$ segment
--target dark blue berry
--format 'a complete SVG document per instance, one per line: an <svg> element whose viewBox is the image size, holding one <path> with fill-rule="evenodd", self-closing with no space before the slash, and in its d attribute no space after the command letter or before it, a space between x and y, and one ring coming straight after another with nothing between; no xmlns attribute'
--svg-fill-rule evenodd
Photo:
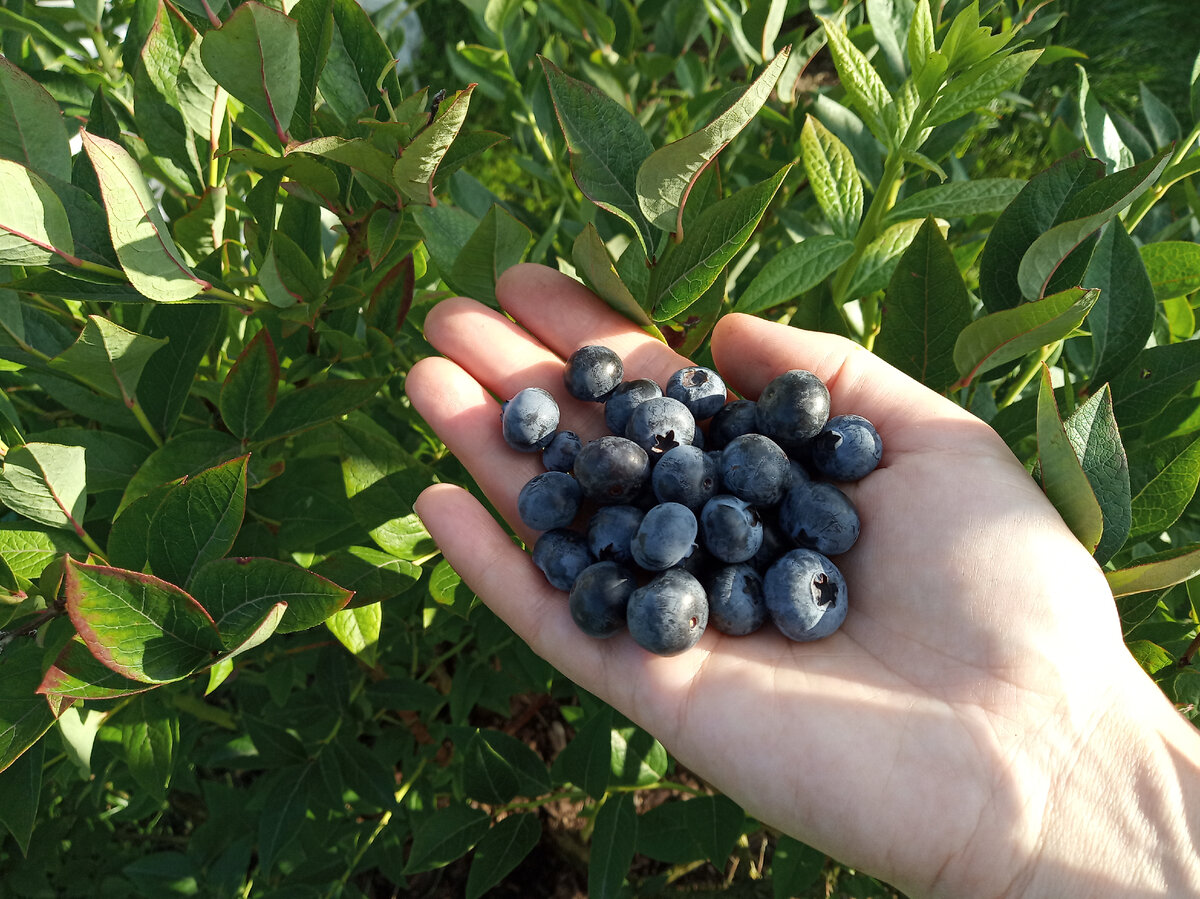
<svg viewBox="0 0 1200 899"><path fill-rule="evenodd" d="M548 471L535 476L522 488L518 496L518 512L521 519L530 529L542 531L568 527L579 512L583 497L582 489L570 474L556 471Z"/></svg>
<svg viewBox="0 0 1200 899"><path fill-rule="evenodd" d="M599 508L589 519L587 527L587 542L590 553L596 559L627 563L632 561L631 543L645 515L644 511L632 505L616 505Z"/></svg>
<svg viewBox="0 0 1200 899"><path fill-rule="evenodd" d="M566 429L556 431L543 452L542 459L544 467L549 471L555 471L568 472L572 470L576 457L582 446L581 438L574 432Z"/></svg>
<svg viewBox="0 0 1200 899"><path fill-rule="evenodd" d="M634 442L623 437L605 436L589 442L583 447L576 458L574 473L587 498L601 504L626 504L638 497L649 480L650 465L647 453Z"/></svg>
<svg viewBox="0 0 1200 899"><path fill-rule="evenodd" d="M735 438L726 445L721 454L721 480L727 492L756 505L769 506L777 504L782 498L791 480L791 466L786 453L771 439L760 434L747 434Z"/></svg>
<svg viewBox="0 0 1200 899"><path fill-rule="evenodd" d="M829 417L830 397L825 384L814 373L803 370L791 370L780 375L767 384L757 400L757 430L771 438L789 453L801 450L825 425Z"/></svg>
<svg viewBox="0 0 1200 899"><path fill-rule="evenodd" d="M552 438L559 422L559 408L552 395L542 388L530 387L520 391L502 407L502 433L507 444L514 449L524 452L534 452L546 446Z"/></svg>
<svg viewBox="0 0 1200 899"><path fill-rule="evenodd" d="M662 391L658 384L648 379L637 379L621 383L613 392L605 402L605 421L608 428L615 435L623 436L630 418L637 405L649 399L662 396Z"/></svg>
<svg viewBox="0 0 1200 899"><path fill-rule="evenodd" d="M656 497L661 502L673 502L680 503L694 510L699 508L715 494L718 482L717 466L712 456L693 446L680 446L667 451L656 464L650 477Z"/></svg>
<svg viewBox="0 0 1200 899"><path fill-rule="evenodd" d="M764 596L770 616L784 636L796 641L810 641L829 636L843 623L847 612L847 592L845 580L836 566L822 554L808 549L796 549L785 554L768 570L764 580Z"/></svg>
<svg viewBox="0 0 1200 899"><path fill-rule="evenodd" d="M589 636L602 639L612 636L624 628L626 620L626 610L630 596L637 587L635 576L628 568L613 561L601 561L587 567L578 575L570 591L568 606L573 619L579 628Z"/></svg>
<svg viewBox="0 0 1200 899"><path fill-rule="evenodd" d="M580 347L568 357L563 372L564 383L571 396L582 401L604 402L622 381L623 367L620 357L609 348L597 345Z"/></svg>
<svg viewBox="0 0 1200 899"><path fill-rule="evenodd" d="M705 504L700 515L700 529L704 546L711 555L720 561L731 564L750 560L761 547L763 530L760 516L754 506L734 496L728 495L717 495Z"/></svg>
<svg viewBox="0 0 1200 899"><path fill-rule="evenodd" d="M705 367L691 366L680 370L671 375L664 391L665 395L681 402L690 410L697 421L705 420L716 414L725 404L727 394L724 382L716 372Z"/></svg>
<svg viewBox="0 0 1200 899"><path fill-rule="evenodd" d="M702 585L693 575L680 568L673 568L663 572L631 595L627 608L627 626L635 641L646 650L662 656L676 655L694 646L707 626L708 616L708 605Z"/></svg>
<svg viewBox="0 0 1200 899"><path fill-rule="evenodd" d="M708 444L715 450L721 450L733 439L744 434L757 433L757 404L753 401L742 399L727 403L713 417L708 430Z"/></svg>
<svg viewBox="0 0 1200 899"><path fill-rule="evenodd" d="M582 534L566 529L555 529L544 532L535 543L532 555L533 562L544 574L550 584L558 590L569 591L580 573L595 561L588 554L586 542Z"/></svg>
<svg viewBox="0 0 1200 899"><path fill-rule="evenodd" d="M872 423L862 416L849 414L831 417L824 428L812 439L809 449L809 459L816 472L830 480L848 482L859 480L875 469L882 457L882 442Z"/></svg>
<svg viewBox="0 0 1200 899"><path fill-rule="evenodd" d="M631 551L634 561L642 568L649 571L660 571L677 565L692 552L695 547L698 526L694 512L679 503L664 503L656 506L646 513L631 543Z"/></svg>
<svg viewBox="0 0 1200 899"><path fill-rule="evenodd" d="M721 565L713 570L705 582L709 606L709 624L722 633L734 636L746 635L755 631L766 621L768 614L763 592L763 578L750 564Z"/></svg>
<svg viewBox="0 0 1200 899"><path fill-rule="evenodd" d="M659 457L676 446L690 445L695 431L695 419L684 404L668 397L655 397L646 400L635 407L626 426L625 436L639 445L653 457Z"/></svg>
<svg viewBox="0 0 1200 899"><path fill-rule="evenodd" d="M782 530L799 546L814 550L827 556L838 555L847 551L853 546L860 533L860 520L855 506L846 495L833 485L825 482L807 482L794 485L788 491L779 507L779 523Z"/></svg>

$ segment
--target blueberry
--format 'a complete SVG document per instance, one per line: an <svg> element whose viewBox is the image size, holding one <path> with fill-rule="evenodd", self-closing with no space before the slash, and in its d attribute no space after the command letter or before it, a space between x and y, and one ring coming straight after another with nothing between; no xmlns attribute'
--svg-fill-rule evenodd
<svg viewBox="0 0 1200 899"><path fill-rule="evenodd" d="M661 571L678 564L692 552L695 547L698 525L694 513L684 505L669 502L657 505L646 513L631 543L631 551L634 561L642 568L649 571Z"/></svg>
<svg viewBox="0 0 1200 899"><path fill-rule="evenodd" d="M547 531L539 537L534 546L532 556L534 564L544 573L550 584L558 590L569 591L580 573L595 561L590 557L583 534L566 529L556 529Z"/></svg>
<svg viewBox="0 0 1200 899"><path fill-rule="evenodd" d="M631 542L645 515L644 511L632 505L615 505L600 508L590 518L587 527L587 543L591 555L598 560L607 560L623 563L632 562Z"/></svg>
<svg viewBox="0 0 1200 899"><path fill-rule="evenodd" d="M783 531L798 545L829 556L838 555L849 550L858 538L860 530L860 521L856 508L847 496L832 484L821 482L808 482L795 485L789 489L779 508L779 523Z"/></svg>
<svg viewBox="0 0 1200 899"><path fill-rule="evenodd" d="M777 504L781 499L791 480L791 466L786 453L771 439L760 434L746 434L733 439L723 449L721 457L721 480L727 492L756 505L769 506Z"/></svg>
<svg viewBox="0 0 1200 899"><path fill-rule="evenodd" d="M637 405L649 399L662 396L662 391L658 384L648 379L637 379L621 383L605 402L605 421L608 428L615 435L624 436L629 419Z"/></svg>
<svg viewBox="0 0 1200 899"><path fill-rule="evenodd" d="M733 439L744 434L757 432L757 404L753 401L741 399L726 404L714 415L708 429L708 443L716 450L722 449Z"/></svg>
<svg viewBox="0 0 1200 899"><path fill-rule="evenodd" d="M715 494L718 482L717 468L713 456L693 446L678 446L664 453L653 469L651 480L656 497L661 502L673 502L680 503L694 510L700 507Z"/></svg>
<svg viewBox="0 0 1200 899"><path fill-rule="evenodd" d="M627 605L630 597L637 585L633 572L626 567L611 561L600 561L584 569L577 577L570 591L568 605L572 618L580 629L589 636L597 638L607 638L617 633L625 626Z"/></svg>
<svg viewBox="0 0 1200 899"><path fill-rule="evenodd" d="M763 535L761 545L749 562L758 572L763 573L782 555L789 550L795 547L794 543L782 532L777 521L763 519Z"/></svg>
<svg viewBox="0 0 1200 899"><path fill-rule="evenodd" d="M693 575L680 568L673 568L663 572L648 583L631 594L627 608L627 623L630 634L639 645L653 653L666 656L675 655L692 647L700 639L708 621L708 604L702 585Z"/></svg>
<svg viewBox="0 0 1200 899"><path fill-rule="evenodd" d="M549 471L570 472L574 465L575 459L582 446L581 440L575 432L566 429L556 431L552 438L543 451L542 459L544 467Z"/></svg>
<svg viewBox="0 0 1200 899"><path fill-rule="evenodd" d="M669 450L679 445L690 445L695 431L695 419L684 404L668 397L655 397L646 400L635 407L626 426L625 436L635 442L653 457L660 457Z"/></svg>
<svg viewBox="0 0 1200 899"><path fill-rule="evenodd" d="M559 408L552 395L544 389L531 387L520 391L502 407L502 433L507 444L514 449L524 452L534 452L546 446L552 438L559 422Z"/></svg>
<svg viewBox="0 0 1200 899"><path fill-rule="evenodd" d="M582 490L571 474L555 471L549 471L537 475L527 482L518 495L518 512L521 519L530 529L543 531L568 527L578 513L582 502Z"/></svg>
<svg viewBox="0 0 1200 899"><path fill-rule="evenodd" d="M637 497L648 482L650 471L648 453L635 443L623 437L605 436L589 442L581 450L575 460L574 473L587 498L602 504L625 504Z"/></svg>
<svg viewBox="0 0 1200 899"><path fill-rule="evenodd" d="M761 520L755 507L741 499L730 495L717 495L705 504L700 515L700 525L703 543L708 552L720 561L730 564L749 561L761 547L763 530Z"/></svg>
<svg viewBox="0 0 1200 899"><path fill-rule="evenodd" d="M734 636L746 635L755 631L766 621L768 614L763 592L763 578L750 564L741 563L721 566L715 569L705 582L709 605L709 624L722 633Z"/></svg>
<svg viewBox="0 0 1200 899"><path fill-rule="evenodd" d="M806 549L796 549L785 554L768 571L764 579L764 596L771 619L787 638L797 641L810 641L829 636L843 623L847 612L847 588L842 574L830 560L818 552Z"/></svg>
<svg viewBox="0 0 1200 899"><path fill-rule="evenodd" d="M846 482L860 480L876 468L882 456L882 442L872 423L862 416L849 414L831 417L826 425L811 441L809 456L812 465L819 474L831 480Z"/></svg>
<svg viewBox="0 0 1200 899"><path fill-rule="evenodd" d="M770 437L789 453L798 451L823 428L829 418L830 398L826 385L814 373L803 370L791 370L780 375L767 384L757 400L757 430Z"/></svg>
<svg viewBox="0 0 1200 899"><path fill-rule="evenodd" d="M691 366L680 370L671 375L664 391L665 395L684 403L697 421L701 421L710 418L724 406L727 394L725 385L718 373L705 367Z"/></svg>
<svg viewBox="0 0 1200 899"><path fill-rule="evenodd" d="M582 401L604 402L620 384L623 376L623 367L620 357L609 348L597 345L580 347L568 357L563 372L564 383L571 396Z"/></svg>

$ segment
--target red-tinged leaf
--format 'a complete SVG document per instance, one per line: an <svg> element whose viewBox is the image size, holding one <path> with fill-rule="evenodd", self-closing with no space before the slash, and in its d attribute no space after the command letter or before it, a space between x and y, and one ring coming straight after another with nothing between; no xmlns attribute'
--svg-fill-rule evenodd
<svg viewBox="0 0 1200 899"><path fill-rule="evenodd" d="M0 195L0 265L47 265L58 255L70 261L75 250L68 215L60 199L46 181L30 169L16 162L0 158L0 177L6 188Z"/></svg>
<svg viewBox="0 0 1200 899"><path fill-rule="evenodd" d="M464 90L457 93L451 100L440 105L437 118L418 134L403 150L401 156L394 164L391 175L391 181L409 202L422 205L435 206L436 202L433 192L433 182L439 166L462 127L475 85L471 84Z"/></svg>
<svg viewBox="0 0 1200 899"><path fill-rule="evenodd" d="M0 158L15 160L42 175L55 177L65 181L70 181L71 161L67 129L61 112L53 97L36 81L8 59L0 56Z"/></svg>
<svg viewBox="0 0 1200 899"><path fill-rule="evenodd" d="M153 515L147 542L147 555L151 570L157 575L174 583L187 584L196 571L206 563L222 557L230 550L242 524L246 500L248 456L241 456L185 480L168 493Z"/></svg>
<svg viewBox="0 0 1200 899"><path fill-rule="evenodd" d="M166 222L142 174L139 164L120 144L83 131L81 135L84 149L95 170L108 216L110 235L119 260L131 284L146 297L162 302L176 302L188 299L212 285L191 271L171 236Z"/></svg>
<svg viewBox="0 0 1200 899"><path fill-rule="evenodd" d="M65 581L68 613L79 634L98 661L127 678L145 683L158 684L180 679L204 666L223 648L213 620L200 604L183 590L153 576L119 569L68 562Z"/></svg>
<svg viewBox="0 0 1200 899"><path fill-rule="evenodd" d="M8 450L0 477L0 501L11 510L31 520L53 527L73 530L82 536L82 522L86 499L85 447L35 442Z"/></svg>
<svg viewBox="0 0 1200 899"><path fill-rule="evenodd" d="M201 47L201 58L210 75L227 91L261 116L275 131L281 142L286 143L287 131L298 99L301 83L301 55L297 22L280 12L256 2L248 2L241 5L219 28L206 34Z"/></svg>
<svg viewBox="0 0 1200 899"><path fill-rule="evenodd" d="M226 644L244 639L260 622L264 613L278 603L285 603L287 608L278 627L279 633L288 633L316 626L345 606L353 594L323 577L292 564L269 558L234 558L212 561L198 570L191 586L192 592L211 614Z"/></svg>
<svg viewBox="0 0 1200 899"><path fill-rule="evenodd" d="M155 688L156 684L148 684L126 678L99 662L83 642L72 639L45 673L36 693L43 694L49 699L83 700L117 698L141 693Z"/></svg>
<svg viewBox="0 0 1200 899"><path fill-rule="evenodd" d="M219 400L219 406L223 422L235 436L246 439L265 422L276 401L279 377L279 365L276 351L268 330L263 327L244 349L223 383Z"/></svg>

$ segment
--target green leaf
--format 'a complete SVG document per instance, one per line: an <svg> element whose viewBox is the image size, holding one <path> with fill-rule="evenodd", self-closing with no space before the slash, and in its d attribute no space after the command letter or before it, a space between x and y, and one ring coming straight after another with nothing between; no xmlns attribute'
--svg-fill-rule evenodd
<svg viewBox="0 0 1200 899"><path fill-rule="evenodd" d="M741 828L745 813L731 801L724 797L702 796L691 799L669 801L642 815L639 823L637 847L639 852L657 860L673 864L710 859L719 866L725 861Z"/></svg>
<svg viewBox="0 0 1200 899"><path fill-rule="evenodd" d="M321 157L346 165L375 179L383 185L391 185L393 167L397 161L395 157L378 148L369 140L360 138L346 139L335 136L313 138L305 142L289 145L285 154L303 153Z"/></svg>
<svg viewBox="0 0 1200 899"><path fill-rule="evenodd" d="M16 576L30 580L36 579L51 561L67 553L81 560L87 557L87 549L74 535L55 529L45 529L31 526L24 522L0 521L0 556Z"/></svg>
<svg viewBox="0 0 1200 899"><path fill-rule="evenodd" d="M887 125L888 110L894 105L890 94L880 77L868 60L849 38L841 22L836 23L818 16L818 20L824 28L831 54L842 86L850 103L874 136L887 147L898 139Z"/></svg>
<svg viewBox="0 0 1200 899"><path fill-rule="evenodd" d="M4 771L44 734L56 720L45 698L36 694L41 676L41 659L42 649L31 640L17 642L5 648L3 663L0 667L0 771Z"/></svg>
<svg viewBox="0 0 1200 899"><path fill-rule="evenodd" d="M108 567L87 565L71 561L66 566L65 587L67 611L81 638L98 661L122 676L142 683L157 684L181 679L206 664L222 646L209 614L186 592L155 577Z"/></svg>
<svg viewBox="0 0 1200 899"><path fill-rule="evenodd" d="M1100 507L1103 518L1103 534L1093 554L1100 564L1106 563L1125 543L1131 524L1131 499L1128 460L1113 413L1111 392L1106 384L1072 413L1065 423L1065 430Z"/></svg>
<svg viewBox="0 0 1200 899"><path fill-rule="evenodd" d="M619 275L598 232L593 224L587 223L572 245L572 259L577 271L587 286L611 307L635 323L662 339L660 333Z"/></svg>
<svg viewBox="0 0 1200 899"><path fill-rule="evenodd" d="M1148 422L1162 412L1174 398L1200 381L1200 341L1193 340L1143 349L1120 375L1112 381L1113 402L1117 419L1123 429Z"/></svg>
<svg viewBox="0 0 1200 899"><path fill-rule="evenodd" d="M530 230L498 205L493 204L457 256L449 280L466 295L494 307L499 305L495 295L495 283L505 270L521 262L532 239Z"/></svg>
<svg viewBox="0 0 1200 899"><path fill-rule="evenodd" d="M263 425L253 436L258 441L275 440L308 430L318 425L349 413L375 396L381 387L384 379L340 379L332 378L280 394L276 403Z"/></svg>
<svg viewBox="0 0 1200 899"><path fill-rule="evenodd" d="M84 447L45 443L30 443L10 450L4 460L3 470L0 474L0 501L13 511L41 524L72 530L81 535L86 496L85 453Z"/></svg>
<svg viewBox="0 0 1200 899"><path fill-rule="evenodd" d="M429 546L429 536L413 512L413 504L418 494L430 481L430 475L385 432L376 431L372 425L357 418L339 425L341 463L344 485L354 515L381 548L401 558L413 558Z"/></svg>
<svg viewBox="0 0 1200 899"><path fill-rule="evenodd" d="M1153 447L1152 465L1158 473L1133 493L1132 500L1132 525L1128 540L1134 541L1159 534L1175 522L1194 496L1200 479L1200 437L1189 443L1170 442L1160 447Z"/></svg>
<svg viewBox="0 0 1200 899"><path fill-rule="evenodd" d="M1182 135L1181 127L1171 108L1156 96L1144 83L1139 83L1139 92L1142 111L1148 123L1155 147L1161 147L1180 139Z"/></svg>
<svg viewBox="0 0 1200 899"><path fill-rule="evenodd" d="M907 74L905 47L916 5L914 0L867 0L866 9L872 32L883 56L892 70L901 79Z"/></svg>
<svg viewBox="0 0 1200 899"><path fill-rule="evenodd" d="M305 140L312 136L312 115L316 104L317 88L329 50L334 29L333 0L300 0L291 9L290 14L297 24L300 66L297 98L289 130L295 139Z"/></svg>
<svg viewBox="0 0 1200 899"><path fill-rule="evenodd" d="M151 452L148 446L113 432L74 427L66 427L31 435L31 443L52 440L57 444L79 446L85 449L85 465L87 492L91 495L106 491L124 490L130 479Z"/></svg>
<svg viewBox="0 0 1200 899"><path fill-rule="evenodd" d="M433 191L433 183L438 167L460 131L466 116L474 84L455 94L453 98L439 106L437 118L419 133L404 150L392 168L391 181L406 199L415 204L434 206L436 202Z"/></svg>
<svg viewBox="0 0 1200 899"><path fill-rule="evenodd" d="M152 452L128 483L117 510L118 515L134 501L157 487L183 477L194 475L244 453L239 440L222 431L203 429L181 433Z"/></svg>
<svg viewBox="0 0 1200 899"><path fill-rule="evenodd" d="M820 207L836 236L852 240L857 232L863 209L863 187L854 159L849 149L813 116L807 115L802 131L800 144L803 156L803 163L811 188Z"/></svg>
<svg viewBox="0 0 1200 899"><path fill-rule="evenodd" d="M821 879L826 860L826 855L786 835L780 835L776 843L771 868L771 876L774 899L790 899L794 896L803 894ZM918 0L919 5L924 5L925 0Z"/></svg>
<svg viewBox="0 0 1200 899"><path fill-rule="evenodd" d="M552 768L552 775L556 781L569 781L582 789L594 799L600 799L606 792L612 773L612 746L611 733L613 721L612 708L605 706L591 717L587 721L555 759Z"/></svg>
<svg viewBox="0 0 1200 899"><path fill-rule="evenodd" d="M905 49L912 72L917 74L927 65L930 55L936 51L934 22L930 11L929 0L915 0L914 8Z"/></svg>
<svg viewBox="0 0 1200 899"><path fill-rule="evenodd" d="M891 279L881 311L881 329L874 348L877 355L935 391L944 392L957 380L952 354L959 335L971 321L971 305L955 259L934 218L929 216L899 260Z"/></svg>
<svg viewBox="0 0 1200 899"><path fill-rule="evenodd" d="M734 844L741 832L746 815L741 807L723 795L694 797L683 804L689 831L705 857L719 867L733 852Z"/></svg>
<svg viewBox="0 0 1200 899"><path fill-rule="evenodd" d="M319 88L326 103L345 124L353 124L361 113L371 114L381 107L386 108L385 96L397 102L403 95L395 69L395 58L367 13L355 0L333 0L333 30L324 68L320 75Z"/></svg>
<svg viewBox="0 0 1200 899"><path fill-rule="evenodd" d="M682 242L672 245L651 274L650 295L653 299L652 319L658 323L676 318L701 296L716 280L719 274L745 244L757 226L791 166L787 164L771 178L747 188L707 208Z"/></svg>
<svg viewBox="0 0 1200 899"><path fill-rule="evenodd" d="M676 240L682 240L682 210L694 183L704 169L717 155L745 126L765 103L791 51L786 49L780 52L738 99L707 126L650 154L639 167L635 184L639 205L648 220L661 229L676 232Z"/></svg>
<svg viewBox="0 0 1200 899"><path fill-rule="evenodd" d="M955 181L936 185L901 199L883 219L884 225L932 215L939 218L966 217L1001 211L1011 203L1028 182L1019 179L997 178L985 178L969 181Z"/></svg>
<svg viewBox="0 0 1200 899"><path fill-rule="evenodd" d="M428 587L430 596L435 601L466 618L474 599L474 595L462 581L460 576L444 558L434 568L430 575Z"/></svg>
<svg viewBox="0 0 1200 899"><path fill-rule="evenodd" d="M263 327L246 346L224 380L219 399L219 407L222 420L235 436L246 439L256 432L267 419L276 401L279 377L279 365L274 345L267 329Z"/></svg>
<svg viewBox="0 0 1200 899"><path fill-rule="evenodd" d="M42 786L45 744L39 741L6 768L0 780L0 822L15 839L23 855L28 857L30 843L37 813Z"/></svg>
<svg viewBox="0 0 1200 899"><path fill-rule="evenodd" d="M1039 298L1064 259L1090 235L1131 204L1155 182L1167 163L1170 151L1168 147L1146 162L1105 178L1079 191L1064 208L1055 226L1034 240L1022 257L1018 272L1018 283L1023 295L1029 299Z"/></svg>
<svg viewBox="0 0 1200 899"><path fill-rule="evenodd" d="M897 266L902 253L907 249L924 223L921 219L893 224L868 245L861 256L844 298L848 300L865 296L887 287Z"/></svg>
<svg viewBox="0 0 1200 899"><path fill-rule="evenodd" d="M466 747L463 771L463 788L467 796L474 800L494 805L500 805L509 802L517 795L520 788L520 780L516 772L504 755L483 736L481 732L476 732Z"/></svg>
<svg viewBox="0 0 1200 899"><path fill-rule="evenodd" d="M924 123L927 128L949 123L989 103L1021 81L1029 70L1042 54L1043 50L1029 50L991 58L972 67L963 75L951 80L936 102L930 115Z"/></svg>
<svg viewBox="0 0 1200 899"><path fill-rule="evenodd" d="M1104 525L1101 507L1065 430L1056 405L1048 367L1043 362L1039 386L1037 416L1037 442L1041 484L1044 492L1078 540L1092 553L1100 542Z"/></svg>
<svg viewBox="0 0 1200 899"><path fill-rule="evenodd" d="M373 269L377 268L396 244L401 234L405 218L403 209L380 208L373 212L368 222L367 237L368 255Z"/></svg>
<svg viewBox="0 0 1200 899"><path fill-rule="evenodd" d="M511 815L495 823L478 842L472 860L465 889L466 899L478 899L503 880L533 849L541 839L542 829L536 813L525 813Z"/></svg>
<svg viewBox="0 0 1200 899"><path fill-rule="evenodd" d="M1022 358L1028 353L1065 338L1079 327L1096 301L1099 291L1072 288L1042 299L987 315L968 324L959 335L954 350L954 362L965 382L975 377L982 371Z"/></svg>
<svg viewBox="0 0 1200 899"><path fill-rule="evenodd" d="M211 148L217 146L226 114L227 94L206 70L201 57L202 37L193 39L183 55L177 74L178 106L184 120L196 137Z"/></svg>
<svg viewBox="0 0 1200 899"><path fill-rule="evenodd" d="M257 848L258 858L258 870L264 876L270 874L282 850L298 836L301 825L305 818L310 801L310 779L315 763L309 762L305 764L277 769L279 777L265 797L262 814L259 820Z"/></svg>
<svg viewBox="0 0 1200 899"><path fill-rule="evenodd" d="M1080 153L1065 158L1032 178L998 218L988 238L980 258L980 298L988 311L995 312L1016 306L1023 300L1018 274L1022 259L1032 243L1056 224L1064 208L1080 191L1102 178L1104 174L1103 164Z"/></svg>
<svg viewBox="0 0 1200 899"><path fill-rule="evenodd" d="M88 318L83 330L73 345L51 360L50 366L85 382L100 393L130 404L136 396L138 383L149 358L166 344L165 340L154 338L128 330L100 316L93 315Z"/></svg>
<svg viewBox="0 0 1200 899"><path fill-rule="evenodd" d="M655 232L638 202L637 175L640 167L653 151L653 146L644 129L626 109L598 88L566 75L548 59L539 56L556 114L567 143L573 177L581 192L595 204L620 217L633 226L644 251L648 255L654 252L656 241Z"/></svg>
<svg viewBox="0 0 1200 899"><path fill-rule="evenodd" d="M355 608L397 598L410 591L421 577L421 566L369 547L349 546L327 556L313 568L315 572L355 593L346 608Z"/></svg>
<svg viewBox="0 0 1200 899"><path fill-rule="evenodd" d="M154 796L163 798L173 772L176 747L179 740L179 721L177 714L170 710L157 693L152 692L139 695L122 708L114 723L119 728L124 758L130 772L141 787Z"/></svg>
<svg viewBox="0 0 1200 899"><path fill-rule="evenodd" d="M188 478L169 492L152 517L147 548L148 561L151 569L157 576L176 584L186 585L202 566L225 555L230 549L242 523L246 500L247 456L241 456Z"/></svg>
<svg viewBox="0 0 1200 899"><path fill-rule="evenodd" d="M220 28L206 33L201 49L201 57L207 70L222 87L256 113L274 129L281 142L287 143L286 135L298 98L301 78L298 28L296 20L252 0L239 6Z"/></svg>
<svg viewBox="0 0 1200 899"><path fill-rule="evenodd" d="M343 646L368 666L373 666L377 663L380 630L383 616L381 603L376 602L351 608L347 607L333 613L324 623L329 630Z"/></svg>
<svg viewBox="0 0 1200 899"><path fill-rule="evenodd" d="M0 158L19 163L41 176L50 176L66 181L71 181L71 155L67 130L59 106L45 89L10 60L0 56ZM4 177L7 186L8 178L6 171Z"/></svg>
<svg viewBox="0 0 1200 899"><path fill-rule="evenodd" d="M652 735L638 727L630 726L611 730L612 748L611 765L613 774L609 783L634 786L648 786L657 782L666 774L669 762L665 748Z"/></svg>
<svg viewBox="0 0 1200 899"><path fill-rule="evenodd" d="M1156 311L1154 293L1136 245L1119 219L1115 219L1106 226L1096 246L1083 281L1083 286L1100 290L1100 295L1088 316L1086 326L1091 334L1094 360L1091 384L1101 384L1111 380L1129 366L1145 345L1152 333Z"/></svg>
<svg viewBox="0 0 1200 899"><path fill-rule="evenodd" d="M1092 92L1086 70L1078 64L1078 104L1082 134L1089 153L1105 162L1108 172L1116 172L1134 165L1133 155L1120 136L1114 122Z"/></svg>
<svg viewBox="0 0 1200 899"><path fill-rule="evenodd" d="M230 558L210 561L196 571L189 590L212 616L226 646L242 642L258 624L266 612L281 601L288 607L277 628L279 633L289 633L314 627L345 606L351 595L349 591L312 572L293 564L269 558Z"/></svg>
<svg viewBox="0 0 1200 899"><path fill-rule="evenodd" d="M486 812L466 805L456 803L434 811L418 821L414 821L414 840L408 859L403 869L404 874L414 874L444 866L466 854L487 833L490 819Z"/></svg>
<svg viewBox="0 0 1200 899"><path fill-rule="evenodd" d="M119 144L83 131L83 147L96 172L108 217L110 234L121 265L132 285L140 292L153 300L168 302L187 300L213 285L197 276L188 268L170 234L167 226L135 160Z"/></svg>
<svg viewBox="0 0 1200 899"><path fill-rule="evenodd" d="M143 378L140 387L139 400L147 417L164 440L170 437L195 381L195 374L223 319L222 307L212 304L180 304L176 305L154 305L142 326L142 333L149 337L165 339L169 344L169 351L152 355L143 370Z"/></svg>
<svg viewBox="0 0 1200 899"><path fill-rule="evenodd" d="M588 896L597 899L616 899L619 895L635 854L638 835L638 817L634 805L634 796L630 793L616 793L608 796L596 814L588 860Z"/></svg>
<svg viewBox="0 0 1200 899"><path fill-rule="evenodd" d="M6 187L0 194L0 265L16 265L27 266L49 264L58 254L70 259L74 248L69 222L63 205L47 182L32 170L16 162L0 158L0 178Z"/></svg>
<svg viewBox="0 0 1200 899"><path fill-rule="evenodd" d="M852 241L830 235L815 235L797 243L788 245L769 259L747 286L735 304L734 312L753 314L781 305L813 288L836 270L853 255L854 245Z"/></svg>
<svg viewBox="0 0 1200 899"><path fill-rule="evenodd" d="M1200 574L1200 544L1190 544L1171 548L1149 556L1141 557L1125 568L1114 571L1106 571L1105 576L1115 598L1151 591L1161 590L1190 580Z"/></svg>
<svg viewBox="0 0 1200 899"><path fill-rule="evenodd" d="M1186 241L1162 241L1144 245L1140 249L1141 257L1153 288L1154 298L1161 301L1188 295L1200 289L1200 244Z"/></svg>
<svg viewBox="0 0 1200 899"><path fill-rule="evenodd" d="M1153 642L1142 640L1127 642L1127 647L1134 658L1147 674L1152 675L1175 662L1174 656Z"/></svg>

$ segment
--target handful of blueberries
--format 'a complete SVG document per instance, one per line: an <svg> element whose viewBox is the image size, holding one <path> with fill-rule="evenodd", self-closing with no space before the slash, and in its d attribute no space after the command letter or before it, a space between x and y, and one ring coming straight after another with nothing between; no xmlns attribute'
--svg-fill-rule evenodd
<svg viewBox="0 0 1200 899"><path fill-rule="evenodd" d="M533 548L533 560L554 588L569 592L569 609L576 624L591 637L607 638L627 626L635 641L652 653L671 656L694 646L708 625L729 636L750 634L771 619L783 634L795 641L812 641L832 634L846 618L848 594L843 576L829 558L852 548L861 527L855 505L832 482L857 481L877 467L883 446L873 424L857 414L830 417L830 396L824 383L810 371L791 370L770 381L756 402L742 399L727 402L725 383L714 370L693 365L673 373L664 390L648 378L624 381L622 360L610 348L583 346L568 358L562 375L569 394L580 400L604 403L606 423L612 434L583 444L575 432L559 429L559 409L551 393L535 386L522 390L502 407L503 439L522 452L540 452L547 471L532 478L520 491L517 511L527 527L543 532ZM584 510L588 513L584 530L570 528ZM706 435L696 423L711 418Z"/></svg>

